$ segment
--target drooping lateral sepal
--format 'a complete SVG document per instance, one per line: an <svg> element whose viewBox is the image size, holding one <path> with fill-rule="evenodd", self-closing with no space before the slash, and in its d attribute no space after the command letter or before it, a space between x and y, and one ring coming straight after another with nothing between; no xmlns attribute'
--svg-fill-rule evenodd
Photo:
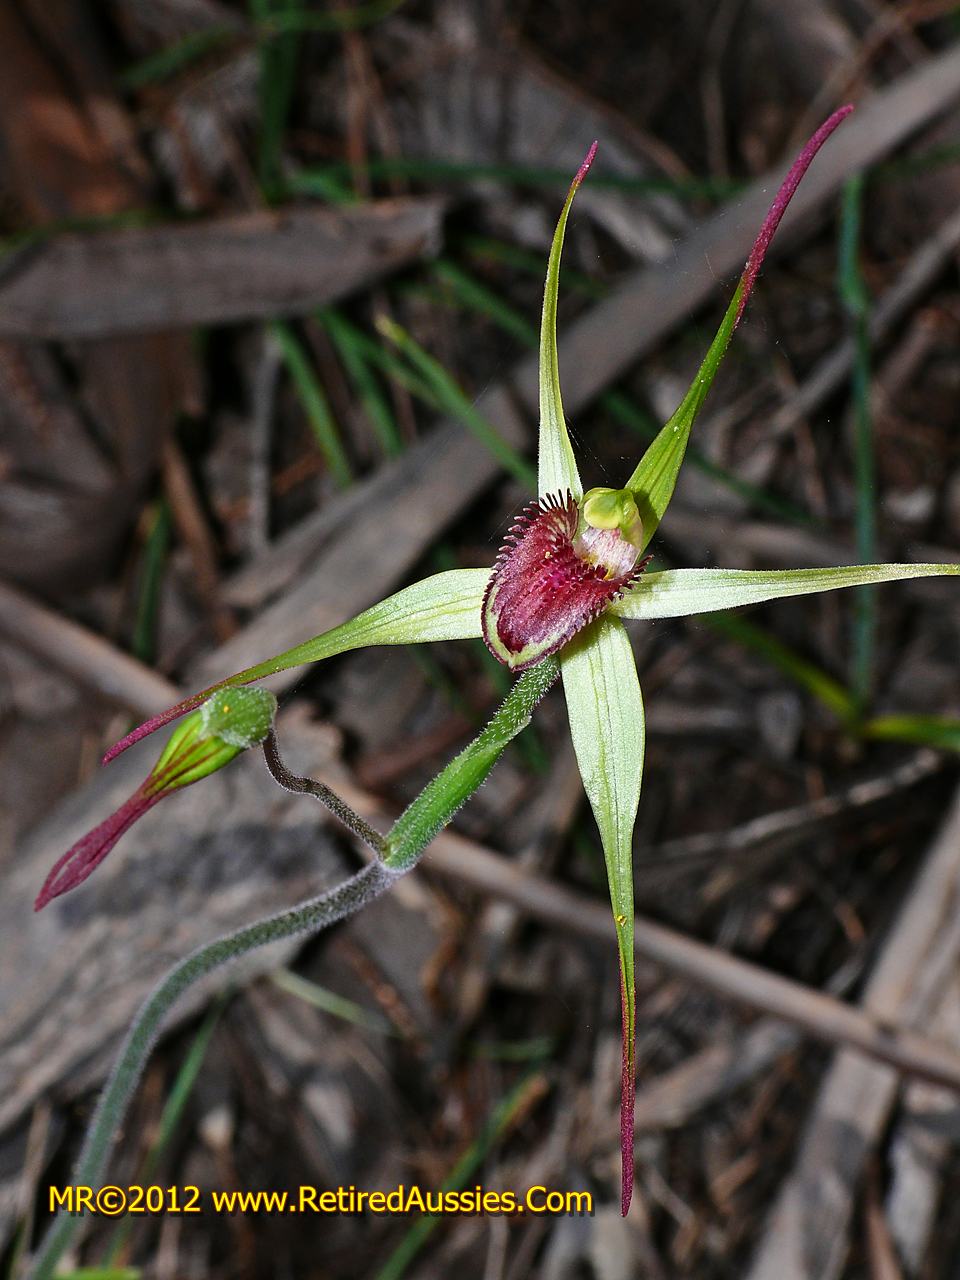
<svg viewBox="0 0 960 1280"><path fill-rule="evenodd" d="M623 538L619 528L596 528L583 518L579 503L569 493L544 497L526 507L509 531L488 583L482 606L483 635L490 652L511 669L519 672L552 655L601 613L638 579L644 565L637 565L638 547Z"/></svg>
<svg viewBox="0 0 960 1280"><path fill-rule="evenodd" d="M627 1214L634 1183L635 1019L633 868L632 844L634 824L640 797L645 745L644 710L637 669L623 623L608 614L561 653L560 662L572 739L582 780L602 838L619 956L622 1006L622 1066L621 1111L622 1213Z"/></svg>

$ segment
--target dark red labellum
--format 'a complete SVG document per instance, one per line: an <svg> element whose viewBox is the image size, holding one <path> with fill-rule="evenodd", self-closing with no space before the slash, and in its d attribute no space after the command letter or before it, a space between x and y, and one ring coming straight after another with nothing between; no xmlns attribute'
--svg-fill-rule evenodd
<svg viewBox="0 0 960 1280"><path fill-rule="evenodd" d="M601 613L640 577L647 560L635 565L636 553L629 557L630 569L623 570L624 557L620 554L605 562L586 555L581 539L578 545L579 505L570 493L544 497L526 507L508 533L486 590L482 607L483 637L492 654L514 671L522 671L558 650ZM602 531L605 538L616 539L619 535Z"/></svg>

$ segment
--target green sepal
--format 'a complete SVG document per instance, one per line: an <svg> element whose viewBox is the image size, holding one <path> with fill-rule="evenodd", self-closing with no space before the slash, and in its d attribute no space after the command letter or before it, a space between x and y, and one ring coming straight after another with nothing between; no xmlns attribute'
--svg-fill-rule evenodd
<svg viewBox="0 0 960 1280"><path fill-rule="evenodd" d="M717 333L691 385L679 406L648 447L625 487L633 493L643 528L643 547L647 545L657 528L672 498L694 422L705 400L736 327L745 286L742 278L726 311Z"/></svg>
<svg viewBox="0 0 960 1280"><path fill-rule="evenodd" d="M960 576L960 564L893 563L804 569L764 571L721 569L682 569L648 573L618 601L610 606L610 611L622 618L637 620L680 617L756 604L771 600L891 581L934 576Z"/></svg>
<svg viewBox="0 0 960 1280"><path fill-rule="evenodd" d="M277 698L264 689L231 688L217 691L200 708L182 721L174 731L144 785L150 793L180 789L204 778L221 769L246 749L263 741L271 729L277 710Z"/></svg>
<svg viewBox="0 0 960 1280"><path fill-rule="evenodd" d="M540 497L569 491L579 501L583 491L565 420L560 387L556 326L560 263L566 227L571 205L596 151L594 142L571 185L555 231L548 262L541 323L539 367L539 408L538 485Z"/></svg>
<svg viewBox="0 0 960 1280"><path fill-rule="evenodd" d="M350 620L294 647L233 674L198 692L139 726L113 746L104 756L104 763L108 763L136 742L197 707L218 689L237 687L286 670L368 646L403 644L454 639L479 638L481 634L480 608L490 573L489 569L461 569L439 573L412 585L379 602Z"/></svg>

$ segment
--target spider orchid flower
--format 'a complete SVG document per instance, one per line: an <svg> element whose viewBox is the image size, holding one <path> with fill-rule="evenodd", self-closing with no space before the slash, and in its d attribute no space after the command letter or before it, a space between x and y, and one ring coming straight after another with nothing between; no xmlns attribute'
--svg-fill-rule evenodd
<svg viewBox="0 0 960 1280"><path fill-rule="evenodd" d="M562 210L549 257L541 325L540 364L539 497L518 518L494 567L447 571L416 582L329 631L229 677L143 724L108 751L105 763L149 733L193 709L218 689L247 684L268 675L361 647L483 637L496 658L517 673L548 660L559 663L576 757L604 850L619 955L623 1043L621 1093L622 1213L628 1212L633 1186L635 992L634 981L633 831L640 795L645 743L644 711L636 665L624 622L681 617L798 595L909 578L960 573L956 564L888 564L773 571L682 569L645 573L644 552L670 503L692 428L745 307L769 243L798 184L821 146L852 109L849 105L835 112L814 134L788 172L768 212L717 333L689 390L621 489L593 488L584 493L562 410L556 337L556 314L561 251L571 203L595 155L594 143L573 181Z"/></svg>

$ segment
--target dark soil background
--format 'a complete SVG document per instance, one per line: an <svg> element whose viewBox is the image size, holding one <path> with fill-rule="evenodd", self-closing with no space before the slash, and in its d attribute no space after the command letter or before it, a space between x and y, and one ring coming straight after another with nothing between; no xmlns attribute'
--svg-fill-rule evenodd
<svg viewBox="0 0 960 1280"><path fill-rule="evenodd" d="M0 1266L17 1278L47 1221L47 1186L65 1184L100 1084L134 1008L175 960L216 934L331 885L359 864L354 844L310 802L277 791L256 754L150 814L85 886L35 918L31 900L55 857L131 792L154 759L150 743L102 773L97 758L128 727L189 690L318 632L437 568L491 564L513 512L527 501L522 466L502 467L477 433L492 425L529 461L536 431L530 362L550 238L567 183L594 137L601 149L568 226L560 302L562 383L586 484L620 484L697 369L759 224L751 210L818 122L845 100L859 105L813 168L694 433L695 449L653 549L660 564L779 568L856 562L858 523L876 513L876 560L960 560L960 8L940 0L684 0L609 4L273 0L1 0L0 47ZM602 857L575 767L557 690L425 863L389 897L319 939L254 956L183 1004L154 1052L110 1167L109 1182L248 1189L473 1185L591 1191L592 1216L449 1217L424 1232L416 1216L191 1216L89 1221L70 1262L77 1277L400 1277L778 1280L956 1278L960 1253L960 945L959 592L949 577L882 587L873 596L872 656L857 660L854 592L785 601L741 615L649 624L632 630L648 714L646 771L635 845L639 937L637 1183L630 1217L619 1218L619 996ZM291 766L341 786L381 823L412 798L494 710L507 682L478 641L347 654L281 684L280 739ZM476 861L491 853L521 869L533 893L477 888ZM857 431L875 453L875 494L856 458ZM871 1038L904 1072L842 1047ZM631 325L613 320L620 297L634 299Z"/></svg>

